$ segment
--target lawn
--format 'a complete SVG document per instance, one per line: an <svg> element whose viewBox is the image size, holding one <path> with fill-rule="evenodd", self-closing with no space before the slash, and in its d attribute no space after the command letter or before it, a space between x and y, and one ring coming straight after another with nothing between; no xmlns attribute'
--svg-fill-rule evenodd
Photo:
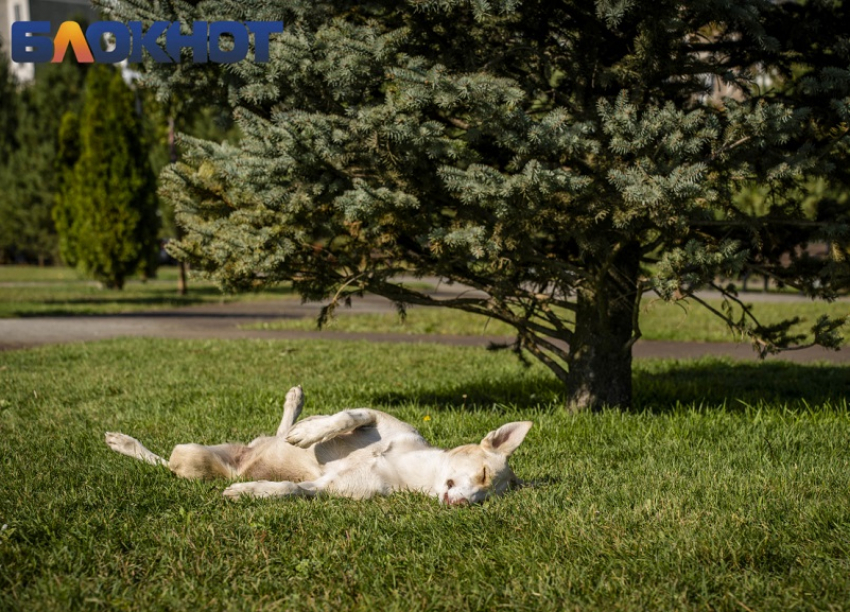
<svg viewBox="0 0 850 612"><path fill-rule="evenodd" d="M416 334L481 335L512 335L512 328L504 323L478 315L445 309L421 308L409 308L404 320L395 313L353 313L342 309L323 329L347 332L396 332ZM673 304L656 299L644 302L640 321L642 337L647 340L661 340L707 342L733 342L742 340L739 334L732 333L723 321L703 307L692 301ZM797 333L807 333L820 315L827 314L832 317L850 317L850 301L842 300L831 303L804 301L782 302L765 302L755 293L750 302L763 324L773 324L797 315L802 321L792 329ZM254 324L246 327L257 329L296 330L316 330L316 318L303 318ZM720 311L721 299L707 298L706 302ZM845 336L850 330L846 324L844 330Z"/></svg>
<svg viewBox="0 0 850 612"><path fill-rule="evenodd" d="M449 346L287 341L171 341L134 339L0 352L0 610L641 610L850 610L850 376L846 366L649 361L636 363L636 409L569 416L560 409L558 384L542 367L523 368L511 355ZM505 421L528 418L536 424L512 461L518 475L537 484L474 508L447 508L413 493L363 502L338 499L224 501L221 482L189 482L107 450L102 433L111 429L135 435L155 451L167 452L175 442L242 440L276 429L286 389L297 382L307 390L306 415L360 404L379 407L418 425L426 438L443 447L476 440Z"/></svg>
<svg viewBox="0 0 850 612"><path fill-rule="evenodd" d="M189 283L190 292L184 296L177 295L177 267L159 267L157 278L143 281L137 278L130 278L122 291L102 289L96 282L83 278L73 269L59 266L55 267L17 266L0 265L0 317L58 316L69 315L113 314L154 310L240 299L261 299L267 297L293 296L288 286L283 286L258 293L226 296L211 282L191 277Z"/></svg>
<svg viewBox="0 0 850 612"><path fill-rule="evenodd" d="M180 296L176 294L177 270L173 267L161 267L157 278L143 282L132 278L123 291L111 291L100 288L96 283L82 278L72 269L62 267L0 266L0 317L21 317L127 313L237 300L279 298L299 299L287 284L255 293L225 295L211 282L196 278L191 279L189 295ZM498 321L460 311L412 307L403 321L396 313L352 313L342 308L324 329L347 332L396 332L413 334L488 335L512 335L511 327ZM643 339L706 342L729 342L741 340L718 318L692 301L673 304L646 298L641 315ZM804 301L782 302L764 302L759 294L748 294L756 312L767 325L798 315L802 320L795 330L806 333L821 314L837 317L850 315L850 301L845 299L830 303ZM247 328L283 330L316 330L316 321L313 317L256 324ZM422 289L430 286L423 282L412 282L411 287ZM720 309L721 300L707 299L713 307Z"/></svg>

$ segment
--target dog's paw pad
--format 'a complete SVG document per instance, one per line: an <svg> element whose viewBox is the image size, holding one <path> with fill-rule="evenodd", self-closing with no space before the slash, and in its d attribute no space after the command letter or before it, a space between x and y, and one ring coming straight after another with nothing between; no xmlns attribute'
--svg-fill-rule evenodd
<svg viewBox="0 0 850 612"><path fill-rule="evenodd" d="M302 388L299 386L297 386L292 388L287 392L285 402L286 404L292 403L297 404L303 401L304 394Z"/></svg>
<svg viewBox="0 0 850 612"><path fill-rule="evenodd" d="M134 454L138 448L140 443L136 439L124 434L115 432L106 432L105 437L106 444L114 451L124 454Z"/></svg>

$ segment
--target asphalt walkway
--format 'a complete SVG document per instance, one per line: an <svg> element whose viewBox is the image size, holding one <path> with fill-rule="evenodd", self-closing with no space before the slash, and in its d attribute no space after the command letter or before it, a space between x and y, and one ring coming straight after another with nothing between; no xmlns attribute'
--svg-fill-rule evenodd
<svg viewBox="0 0 850 612"><path fill-rule="evenodd" d="M394 343L433 343L468 346L482 346L513 341L511 337L487 335L427 335L392 332L382 333L355 333L326 331L251 330L240 326L289 318L317 317L321 305L314 303L303 304L294 299L265 299L222 304L210 304L163 311L116 315L0 319L0 350L22 349L48 344L94 341L122 337L143 337L189 339L239 339L254 338L278 340L289 339L359 340ZM739 360L756 361L757 356L749 344L652 341L640 340L634 347L635 358L664 358L691 359L706 356L724 356ZM850 350L832 351L815 347L798 351L789 351L769 358L801 363L822 361L834 363L850 363ZM395 307L390 302L376 295L353 300L351 312L393 312Z"/></svg>

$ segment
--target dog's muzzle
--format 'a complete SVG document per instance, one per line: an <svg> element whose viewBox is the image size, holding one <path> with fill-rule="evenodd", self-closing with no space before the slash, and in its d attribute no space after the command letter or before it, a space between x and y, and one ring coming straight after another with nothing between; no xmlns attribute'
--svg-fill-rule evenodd
<svg viewBox="0 0 850 612"><path fill-rule="evenodd" d="M444 493L442 500L443 504L450 506L455 506L468 505L470 504L469 500L464 498L460 498L455 500L451 500L448 493Z"/></svg>

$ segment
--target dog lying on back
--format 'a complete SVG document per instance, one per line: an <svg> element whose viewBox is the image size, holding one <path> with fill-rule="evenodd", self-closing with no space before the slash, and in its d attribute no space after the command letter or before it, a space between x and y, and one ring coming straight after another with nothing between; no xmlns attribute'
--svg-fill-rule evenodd
<svg viewBox="0 0 850 612"><path fill-rule="evenodd" d="M137 439L120 433L106 433L106 444L117 452L151 464L168 467L176 475L187 478L252 479L230 485L224 492L225 497L314 497L320 493L359 499L401 491L417 491L437 498L446 505L479 503L489 496L500 495L518 481L507 461L525 437L532 425L530 421L509 423L487 434L480 443L444 450L430 446L414 427L380 411L368 409L349 409L330 416L311 416L296 423L304 404L304 395L300 385L287 392L282 421L275 436L257 438L247 445L229 444L210 446L183 444L175 446L168 461L145 448Z"/></svg>

